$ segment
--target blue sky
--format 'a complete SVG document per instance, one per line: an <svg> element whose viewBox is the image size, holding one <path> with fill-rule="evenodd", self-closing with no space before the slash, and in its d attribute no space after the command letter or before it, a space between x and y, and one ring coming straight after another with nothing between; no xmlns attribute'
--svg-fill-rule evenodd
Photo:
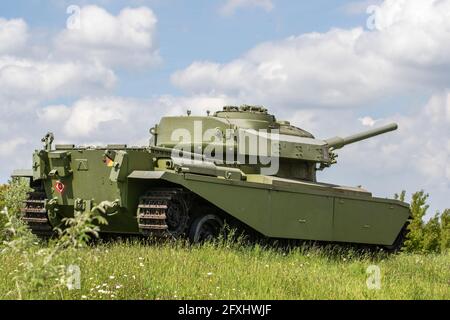
<svg viewBox="0 0 450 320"><path fill-rule="evenodd" d="M220 8L226 1L197 0L194 5L189 1L178 0L128 1L56 1L20 0L12 2L6 1L0 3L0 12L2 17L10 19L15 18L24 18L31 28L36 28L40 32L57 32L64 28L68 16L65 11L69 5L99 4L115 15L126 6L148 6L155 12L159 21L158 39L163 62L158 68L121 73L121 84L117 91L121 94L142 97L149 96L148 87L157 94L177 94L181 93L170 82L170 75L175 71L185 67L195 60L210 60L225 62L237 57L259 43L283 38L293 35L310 32L323 32L333 27L347 28L363 24L366 19L366 13L350 14L346 9L347 1L326 0L312 1L277 1L276 5L269 13L262 9L244 8L226 16L220 14Z"/></svg>
<svg viewBox="0 0 450 320"><path fill-rule="evenodd" d="M280 118L287 119L322 138L352 133L394 121L400 124L399 132L341 150L338 165L320 175L322 180L349 185L362 185L383 198L405 189L410 193L422 189L431 193L432 211L449 207L450 181L450 45L447 40L450 36L450 0L394 0L328 1L246 0L190 1L174 0L94 1L20 0L0 2L0 110L3 116L0 120L0 179L5 182L13 168L30 166L30 152L41 144L38 137L52 129L60 141L84 144L120 143L141 144L146 143L148 130L162 115L184 113L188 108L198 113L219 108L224 104L264 104ZM81 8L81 30L67 30L67 10L71 4ZM365 9L374 4L376 15L367 14ZM376 17L374 29L366 23Z"/></svg>
<svg viewBox="0 0 450 320"><path fill-rule="evenodd" d="M363 8L379 1L347 1L343 0L293 1L284 0L274 1L274 8L269 12L261 8L247 7L239 8L231 14L223 15L220 10L226 1L197 0L193 6L191 2L182 0L90 1L43 1L38 0L26 1L20 0L13 2L1 2L0 7L1 16L8 19L21 18L26 20L30 28L35 29L36 39L45 34L57 33L65 27L68 16L66 10L69 5L82 5L96 4L103 7L113 14L118 14L124 7L134 7L147 6L154 11L158 19L158 32L156 36L162 59L161 63L155 67L129 70L117 69L120 85L115 88L118 95L146 98L160 94L183 95L182 91L171 83L170 76L176 71L184 68L194 61L212 60L221 63L234 59L260 43L282 39L291 36L314 32L325 32L332 28L352 28L365 25L368 15ZM374 116L381 116L389 109L410 109L415 102L426 100L427 94L415 94L412 99L410 93L404 97L393 96L380 97L384 100L381 108L378 102L368 101L366 106ZM66 98L51 101L55 103L72 101ZM358 10L351 10L352 6L356 6Z"/></svg>

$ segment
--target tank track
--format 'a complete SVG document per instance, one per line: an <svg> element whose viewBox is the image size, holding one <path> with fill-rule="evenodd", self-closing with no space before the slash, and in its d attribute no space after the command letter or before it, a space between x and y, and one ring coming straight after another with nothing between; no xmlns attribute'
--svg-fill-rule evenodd
<svg viewBox="0 0 450 320"><path fill-rule="evenodd" d="M48 216L48 213L45 207L46 201L46 196L45 192L36 191L34 192L30 192L27 194L27 198L24 202L24 206L21 211L22 211L22 220L27 223L31 230L33 234L40 236L52 236L53 232L53 228L50 223Z"/></svg>
<svg viewBox="0 0 450 320"><path fill-rule="evenodd" d="M182 189L158 189L147 192L146 195L140 198L138 208L138 220L140 233L145 236L149 236L159 238L175 238L185 231L188 222L186 212L178 212L182 209L175 205L175 201L182 199L184 192ZM172 229L176 226L176 230Z"/></svg>

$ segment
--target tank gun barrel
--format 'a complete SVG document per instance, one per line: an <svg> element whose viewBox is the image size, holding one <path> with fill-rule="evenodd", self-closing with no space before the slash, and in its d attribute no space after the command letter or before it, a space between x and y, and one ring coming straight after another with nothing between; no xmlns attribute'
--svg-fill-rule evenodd
<svg viewBox="0 0 450 320"><path fill-rule="evenodd" d="M398 129L398 125L396 123L393 123L377 128L356 134L344 138L340 137L336 137L329 139L325 140L329 148L338 149L350 144L358 142L364 140L389 132L394 131Z"/></svg>

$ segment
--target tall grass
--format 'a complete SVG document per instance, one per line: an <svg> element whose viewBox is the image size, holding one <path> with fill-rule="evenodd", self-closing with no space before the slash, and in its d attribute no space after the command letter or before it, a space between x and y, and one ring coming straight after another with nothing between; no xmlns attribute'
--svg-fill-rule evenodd
<svg viewBox="0 0 450 320"><path fill-rule="evenodd" d="M382 252L366 253L343 247L297 247L290 250L264 246L260 244L248 244L241 238L231 237L199 246L192 246L183 242L147 243L140 241L118 241L110 243L88 243L90 238L97 235L98 229L97 223L105 221L92 213L77 213L74 218L65 220L67 228L59 231L59 237L49 242L39 242L20 220L20 200L28 188L19 182L16 186L4 189L0 197L0 203L10 205L10 210L5 209L0 217L1 230L0 235L0 299L244 299L437 299L450 299L450 252L445 247L439 246L441 253L415 254L406 252L396 255L388 255ZM367 286L369 266L376 266L381 272L380 288L376 291ZM80 268L80 289L68 285L71 276L67 274L68 265Z"/></svg>
<svg viewBox="0 0 450 320"><path fill-rule="evenodd" d="M378 254L363 254L351 250L333 251L317 248L299 248L286 252L257 245L217 245L189 246L179 242L170 244L150 245L139 242L117 242L108 244L99 244L74 251L65 252L57 258L59 264L77 263L81 270L81 289L56 291L49 285L45 285L37 291L29 291L21 298L28 299L296 299L450 299L450 253L425 255L407 254L392 255ZM14 283L10 276L20 262L15 255L4 254L0 263L0 299L19 297L5 293L13 291ZM370 290L366 284L368 278L367 269L371 264L379 266L382 276L380 290Z"/></svg>
<svg viewBox="0 0 450 320"><path fill-rule="evenodd" d="M48 291L57 292L61 298L65 287L70 287L73 274L72 269L73 265L66 259L62 259L63 254L66 257L76 255L76 249L84 248L93 237L98 237L99 224L106 224L106 220L94 212L75 212L74 218L66 218L62 220L66 228L54 230L59 236L44 243L35 236L21 218L21 201L15 201L16 197L24 199L27 189L25 184L19 182L4 193L5 208L0 211L0 249L1 267L8 257L13 257L15 262L14 268L6 274L14 286L2 288L1 296L5 298L21 299ZM22 190L23 194L14 194L10 191L16 188ZM6 266L2 271L7 271ZM8 207L8 203L13 204Z"/></svg>

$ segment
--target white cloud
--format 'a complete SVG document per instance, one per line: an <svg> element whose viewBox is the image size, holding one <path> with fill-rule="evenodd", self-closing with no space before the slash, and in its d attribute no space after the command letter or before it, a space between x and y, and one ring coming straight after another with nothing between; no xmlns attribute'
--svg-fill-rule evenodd
<svg viewBox="0 0 450 320"><path fill-rule="evenodd" d="M8 141L2 142L0 144L0 156L9 156L14 154L19 146L26 144L26 140L24 138L18 137L20 138L15 138Z"/></svg>
<svg viewBox="0 0 450 320"><path fill-rule="evenodd" d="M164 108L163 114L175 116L178 115L184 115L189 109L193 115L205 115L208 111L213 112L222 109L223 106L236 104L239 102L233 98L222 95L196 95L192 96L179 97L169 96L160 96L153 104L154 108Z"/></svg>
<svg viewBox="0 0 450 320"><path fill-rule="evenodd" d="M379 32L371 32L361 39L359 48L366 54L373 53L394 63L399 63L406 67L416 68L420 71L437 71L433 68L450 68L450 45L448 41L450 34L450 1L446 0L389 0L384 2L376 13L376 27Z"/></svg>
<svg viewBox="0 0 450 320"><path fill-rule="evenodd" d="M432 90L445 88L450 80L450 20L448 14L450 10L450 0L386 0L377 12L377 25L380 30L368 31L362 28L346 29L333 29L325 33L312 33L295 36L279 41L260 44L240 57L227 63L218 63L207 61L195 62L185 69L174 74L172 80L175 85L190 93L210 93L234 96L247 101L252 100L258 103L295 107L302 106L356 106L373 100L380 96L408 92L413 89Z"/></svg>
<svg viewBox="0 0 450 320"><path fill-rule="evenodd" d="M231 15L237 10L241 8L250 7L258 7L268 12L272 10L274 7L273 1L271 0L227 0L222 6L219 11L224 15Z"/></svg>
<svg viewBox="0 0 450 320"><path fill-rule="evenodd" d="M0 128L18 128L20 123L26 122L29 116L40 103L46 100L96 93L104 93L109 91L116 85L116 77L113 71L98 63L86 63L64 59L54 59L51 54L34 56L32 46L28 41L28 26L22 19L7 20L0 18L0 110L2 116L0 120ZM1 130L3 139L12 133ZM20 130L30 130L26 126Z"/></svg>
<svg viewBox="0 0 450 320"><path fill-rule="evenodd" d="M131 138L136 128L130 132L133 125L136 125L140 118L139 113L145 114L145 107L144 103L125 98L115 97L93 97L91 98L84 98L76 101L71 105L51 105L44 108L38 112L38 119L42 126L50 127L56 133L58 138L72 140L76 140L90 143L104 139L112 139L121 135L125 138Z"/></svg>
<svg viewBox="0 0 450 320"><path fill-rule="evenodd" d="M387 139L374 139L374 142L362 145L354 150L350 162L355 164L360 161L370 168L375 168L380 174L384 172L384 176L394 173L403 171L403 175L417 175L417 181L432 188L450 188L450 91L440 94L435 94L423 108L409 115L394 115L382 122L394 121L399 123L399 130L395 133L389 135ZM369 164L365 160L367 153L373 155Z"/></svg>
<svg viewBox="0 0 450 320"><path fill-rule="evenodd" d="M19 49L23 48L28 38L28 28L26 23L21 19L17 19L7 20L0 17L0 54L4 54L13 53Z"/></svg>
<svg viewBox="0 0 450 320"><path fill-rule="evenodd" d="M157 19L152 10L146 7L134 8L124 8L116 17L100 7L91 5L82 8L80 14L80 29L67 29L63 31L56 37L55 44L59 54L68 57L85 60L94 60L110 66L133 67L145 66L160 63L160 58L155 36Z"/></svg>
<svg viewBox="0 0 450 320"><path fill-rule="evenodd" d="M130 118L131 114L136 112L135 106L130 105L130 102L117 99L87 99L76 102L72 109L69 117L64 127L64 131L66 135L73 138L78 136L83 137L87 137L96 131L98 131L102 125L107 130L113 131L117 130L117 127L130 123ZM97 133L94 137L98 139ZM111 124L110 128L107 127Z"/></svg>
<svg viewBox="0 0 450 320"><path fill-rule="evenodd" d="M89 140L106 141L114 126L106 127L117 121L125 121L130 132L136 131L129 121L116 117L118 107L113 102L106 99L104 103L112 103L110 112L106 106L93 103L93 111L85 101L101 101L103 96L110 95L118 80L114 70L123 66L149 66L160 60L155 36L157 20L152 11L144 7L134 9L128 8L124 9L115 17L100 7L88 6L83 8L81 18L81 29L77 31L64 30L55 36L50 33L39 30L30 30L23 19L0 19L0 134L2 138L0 149L1 178L5 179L14 168L30 166L31 151L40 146L40 138L49 130L58 131L59 136L66 142L83 138ZM80 98L73 106L57 105L41 108L49 104L51 100L65 101ZM14 161L7 157L12 154L16 155ZM124 108L124 116L132 116ZM136 106L134 114L140 114ZM69 127L67 123L73 124L73 130ZM144 136L148 128L143 131ZM118 133L112 137L119 137Z"/></svg>
<svg viewBox="0 0 450 320"><path fill-rule="evenodd" d="M102 8L95 6L86 6L81 11L81 30L64 30L54 38L47 36L41 40L47 43L41 44L38 49L29 43L28 27L25 21L21 19L6 20L0 17L0 99L3 116L18 114L43 101L50 99L88 95L102 95L114 88L117 81L113 68L123 65L130 66L140 66L156 63L159 59L155 36L157 19L151 10L145 7L133 9L125 8L115 17Z"/></svg>
<svg viewBox="0 0 450 320"><path fill-rule="evenodd" d="M52 123L62 121L66 121L70 116L71 112L69 108L67 106L63 105L51 105L37 111L38 117L38 119L43 120L46 122Z"/></svg>
<svg viewBox="0 0 450 320"><path fill-rule="evenodd" d="M358 40L365 32L361 29L345 30L337 29L324 34L308 34L290 38L277 42L264 43L256 47L240 58L225 64L221 64L209 62L197 62L185 69L174 74L172 78L174 84L189 92L196 93L203 93L212 92L216 94L225 94L238 97L243 100L274 105L295 106L303 105L340 106L352 105L369 99L381 91L394 86L393 76L385 61L368 56L361 56L356 52L355 45ZM384 74L380 72L385 70Z"/></svg>
<svg viewBox="0 0 450 320"><path fill-rule="evenodd" d="M186 114L186 110L190 110L195 114L201 114L205 115L207 110L215 111L232 101L224 97L209 97L201 96L183 97L163 96L147 100L111 96L109 97L87 98L78 100L69 106L63 105L50 105L38 112L38 119L42 127L50 127L56 133L57 137L65 141L73 141L86 144L101 143L105 144L120 141L138 142L143 140L147 145L148 135L148 130L159 121L162 116Z"/></svg>
<svg viewBox="0 0 450 320"><path fill-rule="evenodd" d="M21 100L28 97L32 97L40 99L45 99L77 94L88 93L98 90L104 91L113 88L116 82L116 77L113 72L99 64L85 64L77 62L56 62L49 60L39 61L41 60L18 58L10 56L0 56L0 87L2 88L0 92L0 97Z"/></svg>
<svg viewBox="0 0 450 320"><path fill-rule="evenodd" d="M367 116L365 117L359 119L359 121L363 124L361 125L372 127L380 120L375 120L371 117Z"/></svg>

